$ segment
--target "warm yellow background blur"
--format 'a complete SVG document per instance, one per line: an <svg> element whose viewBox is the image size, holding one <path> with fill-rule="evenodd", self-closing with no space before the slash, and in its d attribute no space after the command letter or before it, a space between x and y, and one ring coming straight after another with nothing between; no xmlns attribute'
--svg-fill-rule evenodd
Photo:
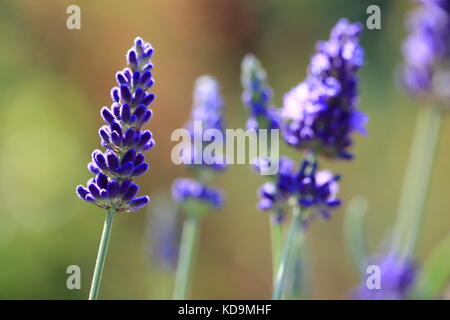
<svg viewBox="0 0 450 320"><path fill-rule="evenodd" d="M186 170L171 163L171 131L184 125L190 111L193 82L197 76L207 73L219 78L226 100L226 120L228 128L244 127L247 112L241 105L240 62L245 53L253 52L260 58L269 75L269 81L275 92L274 103L279 106L284 93L303 79L316 41L328 38L329 30L341 16L365 22L367 5L378 4L382 10L382 30L364 31L362 43L366 51L366 64L361 71L361 109L370 116L368 137L357 137L354 149L357 158L351 162L327 162L323 164L342 174L341 196L346 204L354 195L366 195L371 205L366 227L371 246L374 251L393 223L416 113L421 104L404 95L395 78L395 71L401 60L401 42L404 35L404 14L411 7L407 1L346 0L173 0L133 1L105 0L87 1L23 0L13 1L1 0L0 8L0 298L83 299L87 297L104 217L102 210L78 199L75 193L76 184L85 184L90 175L86 168L92 150L99 147L98 129L102 123L99 113L100 108L111 103L109 91L115 84L114 73L125 67L125 54L137 35L152 43L156 51L154 58L155 93L154 116L148 127L155 133L156 146L148 155L151 170L138 180L144 193L157 200L170 192L171 181L178 176L187 176ZM225 190L227 200L224 209L204 220L192 298L215 299L270 299L271 262L267 215L256 210L256 188L262 181L248 166L234 165L216 181ZM107 299L156 299L169 297L171 270L162 270L149 254L152 238L147 236L149 216L166 208L152 203L145 210L115 219L100 297ZM343 223L344 205L328 223L314 222L308 235L312 268L313 298L344 299L358 281L343 240ZM450 127L446 118L442 131L418 255L423 258L444 236L450 227L449 207ZM80 265L82 273L82 290L67 290L66 285L66 267L73 264ZM66 7L75 3L81 7L81 30L67 30L66 25ZM299 158L299 154L289 150L291 156Z"/></svg>

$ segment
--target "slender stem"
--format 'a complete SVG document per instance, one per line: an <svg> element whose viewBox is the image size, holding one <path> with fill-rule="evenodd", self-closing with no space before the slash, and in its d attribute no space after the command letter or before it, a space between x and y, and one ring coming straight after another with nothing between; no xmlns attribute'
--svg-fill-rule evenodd
<svg viewBox="0 0 450 320"><path fill-rule="evenodd" d="M280 222L276 221L276 219L272 218L270 224L271 237L272 255L272 263L273 279L274 284L275 282L277 273L281 255L282 247L282 227Z"/></svg>
<svg viewBox="0 0 450 320"><path fill-rule="evenodd" d="M293 211L293 216L291 224L284 247L280 263L278 268L273 295L273 300L279 300L282 298L283 290L287 273L287 270L290 264L291 258L293 254L295 247L296 238L298 235L299 230L301 230L301 211L298 206L294 206Z"/></svg>
<svg viewBox="0 0 450 320"><path fill-rule="evenodd" d="M196 248L198 233L199 222L197 217L192 216L188 216L184 223L182 235L181 244L175 280L175 285L173 298L176 300L183 300L187 298L192 276L193 265Z"/></svg>
<svg viewBox="0 0 450 320"><path fill-rule="evenodd" d="M307 295L309 290L308 275L309 270L306 261L307 261L308 251L304 232L299 232L298 236L295 238L293 252L288 273L284 287L284 293L287 299L294 300L301 299Z"/></svg>
<svg viewBox="0 0 450 320"><path fill-rule="evenodd" d="M106 216L100 243L97 257L93 277L89 296L89 300L96 300L98 297L100 286L101 279L104 266L106 258L112 225L115 212L113 210L109 210Z"/></svg>
<svg viewBox="0 0 450 320"><path fill-rule="evenodd" d="M434 158L439 135L441 118L441 112L434 107L430 106L419 111L411 149L410 156L406 170L399 206L397 220L394 230L393 249L403 255L412 255L415 250L422 220L425 205L427 197L428 187L434 161Z"/></svg>
<svg viewBox="0 0 450 320"><path fill-rule="evenodd" d="M364 227L364 222L368 209L368 203L366 198L360 196L352 199L351 200L347 208L345 215L344 227L345 233L344 233L352 262L355 268L359 273L361 275L365 277L368 257L366 231Z"/></svg>

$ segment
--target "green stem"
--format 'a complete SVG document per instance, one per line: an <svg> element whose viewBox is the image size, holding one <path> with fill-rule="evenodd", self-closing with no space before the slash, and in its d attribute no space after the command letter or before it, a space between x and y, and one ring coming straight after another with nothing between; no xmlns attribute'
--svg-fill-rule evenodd
<svg viewBox="0 0 450 320"><path fill-rule="evenodd" d="M426 202L430 177L432 170L439 135L441 118L441 111L431 105L430 107L419 110L419 111L408 163L406 170L399 206L397 219L393 235L394 250L406 256L410 256L414 254L416 247L422 221L424 208Z"/></svg>
<svg viewBox="0 0 450 320"><path fill-rule="evenodd" d="M364 221L368 208L368 203L365 197L355 197L350 201L345 214L344 226L345 234L345 238L352 262L355 268L361 276L365 276L368 258L368 251L367 246L366 231L364 227Z"/></svg>
<svg viewBox="0 0 450 320"><path fill-rule="evenodd" d="M273 295L273 300L279 300L282 298L283 290L287 273L287 270L290 265L291 258L295 249L296 238L298 235L298 231L301 230L301 222L302 224L301 215L301 209L296 205L293 209L293 216L291 224L284 247L280 263L278 268Z"/></svg>
<svg viewBox="0 0 450 320"><path fill-rule="evenodd" d="M272 255L272 263L273 279L274 284L275 282L277 273L281 255L282 245L282 228L281 223L276 221L271 217L272 218L270 224L271 237Z"/></svg>
<svg viewBox="0 0 450 320"><path fill-rule="evenodd" d="M98 297L100 286L101 279L104 266L106 258L112 225L115 212L112 210L108 210L106 217L100 242L99 249L96 261L90 292L89 296L89 300L96 300Z"/></svg>
<svg viewBox="0 0 450 320"><path fill-rule="evenodd" d="M195 253L198 234L198 229L199 225L198 218L193 216L188 216L184 223L181 242L179 257L176 274L174 293L173 298L176 300L183 300L187 298L192 275L194 257Z"/></svg>

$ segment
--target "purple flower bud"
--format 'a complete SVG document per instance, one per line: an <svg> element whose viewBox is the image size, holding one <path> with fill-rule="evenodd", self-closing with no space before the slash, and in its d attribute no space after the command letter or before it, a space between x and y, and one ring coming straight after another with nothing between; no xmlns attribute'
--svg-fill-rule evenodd
<svg viewBox="0 0 450 320"><path fill-rule="evenodd" d="M111 133L111 139L114 144L119 147L123 146L122 145L122 140L120 135L115 131Z"/></svg>
<svg viewBox="0 0 450 320"><path fill-rule="evenodd" d="M132 211L138 210L148 204L150 199L149 198L148 196L143 196L141 197L135 198L129 201L128 203L132 209Z"/></svg>
<svg viewBox="0 0 450 320"><path fill-rule="evenodd" d="M145 159L143 154L141 153L137 154L137 155L134 162L134 166L136 167L142 163L143 163Z"/></svg>
<svg viewBox="0 0 450 320"><path fill-rule="evenodd" d="M143 117L142 118L141 123L144 124L148 122L152 118L152 114L153 114L151 110L146 110L146 111Z"/></svg>
<svg viewBox="0 0 450 320"><path fill-rule="evenodd" d="M140 104L143 99L144 99L146 95L143 89L139 88L135 91L134 95L133 102L135 105Z"/></svg>
<svg viewBox="0 0 450 320"><path fill-rule="evenodd" d="M132 79L132 86L135 87L139 85L140 73L139 71L135 71L133 74Z"/></svg>
<svg viewBox="0 0 450 320"><path fill-rule="evenodd" d="M107 167L106 160L104 156L99 150L95 150L92 155L92 158L95 163L99 168L103 170L107 169Z"/></svg>
<svg viewBox="0 0 450 320"><path fill-rule="evenodd" d="M120 110L121 108L120 104L116 103L113 103L111 107L112 112L116 119L120 119Z"/></svg>
<svg viewBox="0 0 450 320"><path fill-rule="evenodd" d="M142 104L146 106L147 106L152 103L155 98L155 96L152 92L151 94L149 94L142 100Z"/></svg>
<svg viewBox="0 0 450 320"><path fill-rule="evenodd" d="M130 149L123 155L122 159L122 163L131 162L133 162L135 160L136 156L136 150L134 149Z"/></svg>
<svg viewBox="0 0 450 320"><path fill-rule="evenodd" d="M116 170L119 166L119 159L115 153L109 153L106 158L107 158L107 160L108 166L110 170Z"/></svg>
<svg viewBox="0 0 450 320"><path fill-rule="evenodd" d="M120 123L115 120L111 123L111 130L112 132L116 132L120 135L118 136L122 136L123 133L122 130Z"/></svg>
<svg viewBox="0 0 450 320"><path fill-rule="evenodd" d="M151 78L152 77L152 73L149 71L145 71L142 75L140 79L140 85L146 85Z"/></svg>
<svg viewBox="0 0 450 320"><path fill-rule="evenodd" d="M108 192L110 198L113 199L118 195L119 189L119 185L117 181L113 180L109 181L106 187L106 189Z"/></svg>
<svg viewBox="0 0 450 320"><path fill-rule="evenodd" d="M102 118L103 118L105 122L110 123L114 121L115 119L114 115L111 112L107 107L103 107L101 111Z"/></svg>
<svg viewBox="0 0 450 320"><path fill-rule="evenodd" d="M99 198L100 196L100 191L96 184L94 183L92 183L88 185L88 189L89 189L91 195L95 198Z"/></svg>
<svg viewBox="0 0 450 320"><path fill-rule="evenodd" d="M132 183L132 181L128 179L126 179L120 184L119 191L119 196L123 196L128 190L130 187Z"/></svg>
<svg viewBox="0 0 450 320"><path fill-rule="evenodd" d="M133 162L129 161L125 163L124 163L120 169L119 170L119 174L120 172L121 176L130 176L134 170L135 166L134 166Z"/></svg>
<svg viewBox="0 0 450 320"><path fill-rule="evenodd" d="M134 50L130 50L128 53L128 62L135 67L136 67L138 63L136 53Z"/></svg>
<svg viewBox="0 0 450 320"><path fill-rule="evenodd" d="M108 179L106 175L102 173L99 173L96 177L96 183L100 188L105 189L107 188L108 183Z"/></svg>
<svg viewBox="0 0 450 320"><path fill-rule="evenodd" d="M92 173L96 175L97 174L101 171L100 170L97 165L93 162L89 162L87 168L88 166L88 170Z"/></svg>
<svg viewBox="0 0 450 320"><path fill-rule="evenodd" d="M125 122L128 122L130 119L130 109L129 105L125 103L121 108L120 115L120 119Z"/></svg>
<svg viewBox="0 0 450 320"><path fill-rule="evenodd" d="M90 194L89 193L89 190L84 187L80 185L78 185L76 190L78 195L80 199L85 200L86 195Z"/></svg>
<svg viewBox="0 0 450 320"><path fill-rule="evenodd" d="M107 143L110 143L110 137L109 132L108 134L109 128L106 126L104 126L100 128L99 133L100 137Z"/></svg>
<svg viewBox="0 0 450 320"><path fill-rule="evenodd" d="M120 72L119 71L116 75L116 78L119 85L126 84L127 82L127 81L124 75Z"/></svg>
<svg viewBox="0 0 450 320"><path fill-rule="evenodd" d="M122 197L122 200L127 201L128 201L135 197L137 194L139 190L139 188L137 184L133 183L131 183L127 191L126 191Z"/></svg>
<svg viewBox="0 0 450 320"><path fill-rule="evenodd" d="M111 90L111 96L112 100L118 103L120 100L119 91L117 87L116 87Z"/></svg>
<svg viewBox="0 0 450 320"><path fill-rule="evenodd" d="M131 98L131 93L127 85L121 85L120 88L120 95L123 101L128 102L130 102Z"/></svg>
<svg viewBox="0 0 450 320"><path fill-rule="evenodd" d="M136 138L137 134L136 130L134 128L130 128L125 132L124 141L124 145L127 146L133 146Z"/></svg>
<svg viewBox="0 0 450 320"><path fill-rule="evenodd" d="M135 168L132 174L132 176L139 176L145 173L148 169L148 164L144 162L145 163L142 163L136 167Z"/></svg>
<svg viewBox="0 0 450 320"><path fill-rule="evenodd" d="M134 115L139 119L144 115L147 110L147 109L144 105L139 105L136 109L135 108Z"/></svg>

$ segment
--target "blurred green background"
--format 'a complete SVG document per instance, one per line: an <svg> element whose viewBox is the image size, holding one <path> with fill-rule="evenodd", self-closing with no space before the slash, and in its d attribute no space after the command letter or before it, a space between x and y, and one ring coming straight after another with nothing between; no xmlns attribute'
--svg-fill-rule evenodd
<svg viewBox="0 0 450 320"><path fill-rule="evenodd" d="M22 0L14 1L0 0L0 299L86 299L88 292L105 213L98 208L79 200L74 192L77 184L85 184L90 175L86 168L92 150L99 147L98 129L102 123L99 113L101 106L110 104L109 90L115 84L114 73L126 66L124 55L137 35L152 43L156 51L154 58L155 93L154 116L148 127L154 132L157 145L149 154L150 172L138 179L144 194L149 194L155 201L146 209L130 215L119 215L115 221L100 296L105 299L150 299L169 298L172 273L150 254L154 239L149 231L159 221L150 216L174 210L165 203L174 177L187 175L185 170L171 162L171 132L185 123L190 111L193 82L197 76L207 73L219 78L226 101L227 128L239 128L245 125L246 112L240 101L240 61L250 51L258 56L267 70L276 105L281 105L283 94L303 79L316 41L328 38L330 28L342 17L365 22L367 5L378 4L382 13L382 30L365 30L362 40L366 53L366 65L361 69L360 108L370 116L368 137L357 137L354 149L356 160L351 162L327 162L322 164L342 174L341 196L345 204L355 195L366 195L370 204L367 225L367 234L373 252L393 224L416 113L421 104L404 95L395 78L395 71L401 60L401 43L404 36L404 14L412 5L407 1L345 0L188 0L132 1L106 0L86 1ZM271 291L271 260L267 215L256 210L256 188L263 181L246 165L233 165L215 183L226 191L227 202L222 210L204 220L192 296L201 299L268 299ZM344 299L359 280L351 265L343 234L344 205L329 222L314 222L308 235L313 289L311 298ZM424 257L444 236L450 228L449 206L450 128L446 118L442 132L419 248L419 257ZM66 268L73 264L81 267L82 290L68 290ZM72 3L81 7L81 30L68 30L66 9ZM298 159L301 155L288 150L291 156Z"/></svg>

